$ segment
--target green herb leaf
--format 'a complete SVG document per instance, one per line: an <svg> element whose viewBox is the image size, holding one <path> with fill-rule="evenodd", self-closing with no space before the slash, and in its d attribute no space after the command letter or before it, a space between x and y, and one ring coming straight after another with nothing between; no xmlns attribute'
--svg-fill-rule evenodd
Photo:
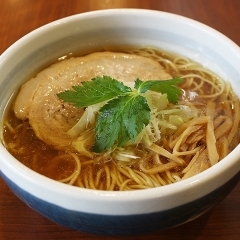
<svg viewBox="0 0 240 240"><path fill-rule="evenodd" d="M169 102L173 103L177 103L178 101L179 95L180 97L182 93L181 89L178 88L174 85L177 85L183 82L183 79L179 77L177 77L172 79L166 80L158 80L142 81L138 79L135 82L135 89L137 89L139 93L143 93L147 91L148 90L159 92L163 94L166 93L168 97Z"/></svg>
<svg viewBox="0 0 240 240"><path fill-rule="evenodd" d="M96 132L95 143L93 147L93 151L98 152L102 152L110 148L115 144L119 146L123 146L131 139L133 143L139 133L140 133L144 126L148 124L150 120L150 109L147 103L145 98L139 95L133 94L126 94L128 95L118 97L110 101L101 108L97 119Z"/></svg>
<svg viewBox="0 0 240 240"><path fill-rule="evenodd" d="M149 90L167 94L169 102L177 103L179 97L182 93L182 91L174 85L182 83L182 78L175 78L168 80L156 80L142 81L136 78L135 85L137 92L126 86L121 82L107 76L93 78L92 81L81 82L83 83L78 86L72 86L73 90L69 90L57 94L58 97L64 101L70 103L79 108L90 106L102 102L109 101L100 109L95 129L95 142L93 148L93 152L102 152L109 149L115 145L120 146L124 146L130 139L133 143L137 136L150 121L150 109L145 98L140 94Z"/></svg>
<svg viewBox="0 0 240 240"><path fill-rule="evenodd" d="M123 83L116 80L108 76L105 76L101 77L97 77L92 79L92 81L86 81L81 83L81 85L76 86L72 86L73 90L68 90L57 94L57 96L61 99L66 102L72 103L75 106L79 108L87 107L88 106L99 103L104 101L109 100L124 93L131 92L131 88L127 87L128 86L123 85Z"/></svg>

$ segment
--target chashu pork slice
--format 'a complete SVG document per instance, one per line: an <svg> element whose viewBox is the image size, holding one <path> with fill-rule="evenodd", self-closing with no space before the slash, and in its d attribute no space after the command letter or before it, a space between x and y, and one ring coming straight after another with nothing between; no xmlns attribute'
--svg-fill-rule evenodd
<svg viewBox="0 0 240 240"><path fill-rule="evenodd" d="M57 93L70 89L75 85L79 85L83 81L88 81L95 77L106 75L129 84L138 78L142 80L159 79L169 79L171 77L158 62L148 58L130 54L109 52L97 52L81 57L73 58L54 64L37 74L37 76L31 79L22 85L14 105L14 111L17 117L21 119L28 119L37 137L46 143L58 149L64 149L71 148L71 140L67 133L77 122L83 113L83 109L78 109L69 104L62 101L57 97Z"/></svg>

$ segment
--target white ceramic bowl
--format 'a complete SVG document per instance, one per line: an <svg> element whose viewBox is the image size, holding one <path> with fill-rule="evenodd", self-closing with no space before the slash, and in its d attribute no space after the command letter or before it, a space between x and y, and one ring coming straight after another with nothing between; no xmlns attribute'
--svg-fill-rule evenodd
<svg viewBox="0 0 240 240"><path fill-rule="evenodd" d="M89 233L113 235L135 234L172 227L194 219L209 210L221 201L233 188L239 181L240 159L240 145L223 160L211 168L195 176L177 183L153 189L121 192L88 190L66 185L47 178L36 173L24 166L8 153L4 147L0 145L0 175L14 193L31 207L56 223ZM15 43L0 56L0 116L2 117L9 99L15 90L21 85L24 80L61 56L73 52L83 53L99 49L105 46L127 45L144 46L150 46L184 55L202 63L232 84L236 92L240 97L240 51L239 47L226 37L207 26L187 18L163 12L147 10L127 9L115 9L84 13L59 20L44 26L30 33Z"/></svg>

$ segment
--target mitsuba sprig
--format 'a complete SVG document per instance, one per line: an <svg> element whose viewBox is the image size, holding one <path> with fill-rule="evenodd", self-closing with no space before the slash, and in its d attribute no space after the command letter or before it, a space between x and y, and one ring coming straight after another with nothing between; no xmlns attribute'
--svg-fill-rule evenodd
<svg viewBox="0 0 240 240"><path fill-rule="evenodd" d="M149 123L151 110L146 99L143 95L146 91L154 91L164 94L166 93L170 103L177 104L178 100L182 93L181 88L175 87L183 82L182 77L177 77L167 80L154 80L142 81L136 78L134 88L132 89L121 82L109 76L95 77L89 81L82 82L81 85L72 86L72 90L68 90L58 93L57 95L60 99L73 105L78 108L84 108L102 102L107 102L100 109L97 118L95 129L95 141L92 150L98 153L106 151L115 145L120 147L125 145L130 139L133 143L137 136L142 130Z"/></svg>

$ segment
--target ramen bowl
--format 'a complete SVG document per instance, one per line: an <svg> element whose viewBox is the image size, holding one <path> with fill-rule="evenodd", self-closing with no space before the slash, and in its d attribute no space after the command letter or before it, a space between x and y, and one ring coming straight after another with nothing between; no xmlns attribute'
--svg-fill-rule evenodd
<svg viewBox="0 0 240 240"><path fill-rule="evenodd" d="M187 179L165 186L149 189L129 191L108 191L94 190L71 186L52 180L33 171L14 158L1 143L0 148L0 173L2 178L13 192L30 207L55 223L84 232L103 235L128 235L145 233L156 230L160 230L177 226L195 219L210 210L224 199L239 182L240 158L240 146L236 147L233 151L217 164L201 173ZM59 58L76 52L82 54L116 46L128 46L155 47L187 57L202 64L230 83L238 96L240 96L240 67L240 50L238 46L225 36L208 26L184 17L164 12L133 9L111 9L84 13L64 18L46 25L30 33L19 40L6 50L0 57L0 107L1 123L9 100L25 80ZM1 136L3 131L1 124Z"/></svg>

